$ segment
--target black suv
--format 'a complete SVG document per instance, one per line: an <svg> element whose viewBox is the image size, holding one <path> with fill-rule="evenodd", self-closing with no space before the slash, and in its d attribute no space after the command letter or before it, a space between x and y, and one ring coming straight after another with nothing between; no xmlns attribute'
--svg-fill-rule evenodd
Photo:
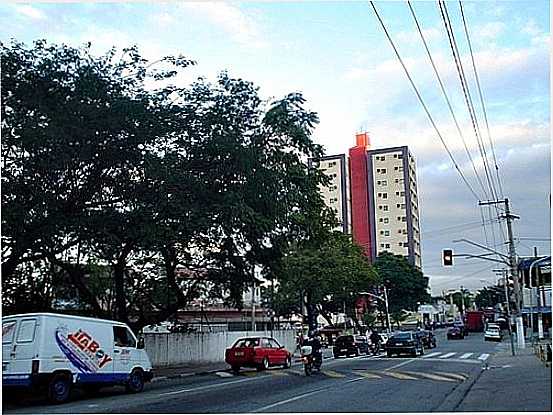
<svg viewBox="0 0 553 415"><path fill-rule="evenodd" d="M410 354L416 358L417 354L422 355L424 354L424 347L420 337L415 332L411 331L407 331L403 332L396 332L387 342L385 347L388 358L395 354Z"/></svg>
<svg viewBox="0 0 553 415"><path fill-rule="evenodd" d="M368 343L367 338L363 336L344 335L338 337L335 341L333 349L333 354L335 358L343 356L348 356L352 355L357 356L361 353L368 353Z"/></svg>

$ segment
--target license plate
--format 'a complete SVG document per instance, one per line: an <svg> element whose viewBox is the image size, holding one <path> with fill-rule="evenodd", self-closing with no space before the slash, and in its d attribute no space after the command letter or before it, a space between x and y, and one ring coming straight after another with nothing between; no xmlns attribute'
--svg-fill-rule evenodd
<svg viewBox="0 0 553 415"><path fill-rule="evenodd" d="M244 352L235 352L235 356L244 356Z"/></svg>

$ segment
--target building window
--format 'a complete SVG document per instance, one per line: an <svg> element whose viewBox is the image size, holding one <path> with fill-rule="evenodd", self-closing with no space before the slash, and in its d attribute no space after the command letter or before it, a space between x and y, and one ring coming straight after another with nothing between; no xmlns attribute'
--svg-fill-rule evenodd
<svg viewBox="0 0 553 415"><path fill-rule="evenodd" d="M405 209L406 205L405 207L405 204L401 204L401 208L404 209Z"/></svg>
<svg viewBox="0 0 553 415"><path fill-rule="evenodd" d="M385 246L382 242L380 245L381 248L384 248Z"/></svg>
<svg viewBox="0 0 553 415"><path fill-rule="evenodd" d="M406 222L406 217L404 216L401 218L402 222Z"/></svg>
<svg viewBox="0 0 553 415"><path fill-rule="evenodd" d="M386 174L386 170L384 167L382 170L381 168L381 173L384 174Z"/></svg>
<svg viewBox="0 0 553 415"><path fill-rule="evenodd" d="M377 185L381 185L381 181L379 179L377 182Z"/></svg>
<svg viewBox="0 0 553 415"><path fill-rule="evenodd" d="M383 223L388 224L389 222L389 218L383 218Z"/></svg>
<svg viewBox="0 0 553 415"><path fill-rule="evenodd" d="M382 223L383 222L383 218L379 218L379 222Z"/></svg>
<svg viewBox="0 0 553 415"><path fill-rule="evenodd" d="M329 162L328 167L331 167L336 166L336 162Z"/></svg>
<svg viewBox="0 0 553 415"><path fill-rule="evenodd" d="M382 193L382 197L383 199L387 199L387 195L388 197L387 193Z"/></svg>
<svg viewBox="0 0 553 415"><path fill-rule="evenodd" d="M386 243L388 244L385 244L385 248L389 249L390 248L390 244Z"/></svg>
<svg viewBox="0 0 553 415"><path fill-rule="evenodd" d="M381 156L380 159L381 161L385 161L385 156Z"/></svg>
<svg viewBox="0 0 553 415"><path fill-rule="evenodd" d="M387 180L382 180L382 184L383 186L387 186Z"/></svg>
<svg viewBox="0 0 553 415"><path fill-rule="evenodd" d="M382 197L382 193L378 193L378 197L381 198Z"/></svg>
<svg viewBox="0 0 553 415"><path fill-rule="evenodd" d="M389 230L385 230L384 232L384 236L390 236L390 231Z"/></svg>
<svg viewBox="0 0 553 415"><path fill-rule="evenodd" d="M383 211L388 211L388 205L383 205Z"/></svg>

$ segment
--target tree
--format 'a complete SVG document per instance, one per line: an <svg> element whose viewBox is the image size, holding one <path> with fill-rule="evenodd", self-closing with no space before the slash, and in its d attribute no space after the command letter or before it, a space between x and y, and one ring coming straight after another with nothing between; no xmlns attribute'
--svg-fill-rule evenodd
<svg viewBox="0 0 553 415"><path fill-rule="evenodd" d="M305 109L303 96L294 92L277 101L262 101L254 84L222 72L214 84L202 79L189 86L177 87L173 81L177 73L194 63L183 57L165 57L153 63L142 58L135 47L97 57L91 54L89 45L77 49L38 41L30 48L15 42L8 46L0 45L2 70L2 161L2 209L2 273L5 281L12 281L31 261L44 260L58 272L65 273L78 292L80 300L97 316L109 316L138 325L166 319L206 289L213 296L225 297L234 305L241 306L242 290L253 281L253 268L260 267L267 278L274 278L280 260L293 243L307 239L317 231L326 212L317 187L325 181L322 173L307 166L307 159L322 156L322 148L311 140L311 132L318 120L316 114ZM109 303L88 272L91 263L108 270ZM195 278L183 278L178 271L183 268L190 270Z"/></svg>
<svg viewBox="0 0 553 415"><path fill-rule="evenodd" d="M275 298L275 308L280 311L285 310L299 312L304 299L307 307L310 329L315 329L315 312L318 311L331 324L331 312L343 312L344 304L349 315L353 315L355 302L359 293L368 290L376 281L376 274L369 265L362 251L352 240L350 236L339 232L329 232L303 245L298 246L283 257L278 274L278 287Z"/></svg>
<svg viewBox="0 0 553 415"><path fill-rule="evenodd" d="M502 287L492 286L484 287L476 293L474 300L475 303L478 308L483 308L494 307L498 304L503 303L505 299Z"/></svg>
<svg viewBox="0 0 553 415"><path fill-rule="evenodd" d="M417 311L417 303L425 303L430 301L431 297L428 291L428 278L423 276L422 272L417 268L413 266L402 256L385 252L379 255L374 263L374 267L379 277L379 283L386 285L388 289L388 300L390 313L398 313L403 310Z"/></svg>

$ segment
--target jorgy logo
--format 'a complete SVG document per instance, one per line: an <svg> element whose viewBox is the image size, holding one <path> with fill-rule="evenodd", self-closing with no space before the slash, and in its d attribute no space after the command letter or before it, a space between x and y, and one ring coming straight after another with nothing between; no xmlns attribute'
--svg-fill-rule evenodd
<svg viewBox="0 0 553 415"><path fill-rule="evenodd" d="M72 343L91 357L95 356L98 361L98 367L101 368L109 362L113 359L108 355L100 348L100 344L93 339L88 333L80 329L75 333L69 334L68 338Z"/></svg>

